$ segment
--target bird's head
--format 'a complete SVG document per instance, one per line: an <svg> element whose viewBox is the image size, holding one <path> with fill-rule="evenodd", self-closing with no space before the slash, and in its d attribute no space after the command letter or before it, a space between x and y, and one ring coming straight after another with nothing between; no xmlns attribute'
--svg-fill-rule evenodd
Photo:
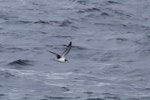
<svg viewBox="0 0 150 100"><path fill-rule="evenodd" d="M66 60L65 58L65 62L68 62L67 58Z"/></svg>

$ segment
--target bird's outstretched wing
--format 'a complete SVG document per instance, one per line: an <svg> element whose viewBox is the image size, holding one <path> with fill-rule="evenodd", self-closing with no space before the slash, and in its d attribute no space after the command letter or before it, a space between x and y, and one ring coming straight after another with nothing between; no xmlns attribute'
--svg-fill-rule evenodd
<svg viewBox="0 0 150 100"><path fill-rule="evenodd" d="M70 42L66 49L62 54L62 56L64 56L68 54L72 46L72 42L70 40Z"/></svg>
<svg viewBox="0 0 150 100"><path fill-rule="evenodd" d="M51 51L48 51L53 54L58 58L62 57L58 54Z"/></svg>

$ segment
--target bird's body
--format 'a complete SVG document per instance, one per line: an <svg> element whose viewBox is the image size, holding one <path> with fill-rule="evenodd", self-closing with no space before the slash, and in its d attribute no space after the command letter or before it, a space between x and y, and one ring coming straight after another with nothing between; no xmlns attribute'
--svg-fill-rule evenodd
<svg viewBox="0 0 150 100"><path fill-rule="evenodd" d="M66 62L66 58L62 57L60 58L56 58L57 61L62 62Z"/></svg>
<svg viewBox="0 0 150 100"><path fill-rule="evenodd" d="M60 55L51 51L48 51L51 53L55 55L56 56L56 60L60 62L64 62L68 61L65 57L69 52L71 48L72 44L72 42L70 42L66 49L62 54L63 55Z"/></svg>

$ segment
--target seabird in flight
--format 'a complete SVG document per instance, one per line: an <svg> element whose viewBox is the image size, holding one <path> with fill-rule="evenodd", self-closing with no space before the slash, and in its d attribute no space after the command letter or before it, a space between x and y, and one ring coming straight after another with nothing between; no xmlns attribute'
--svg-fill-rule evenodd
<svg viewBox="0 0 150 100"><path fill-rule="evenodd" d="M60 55L51 51L48 51L51 53L55 55L56 56L56 60L60 62L64 62L68 61L65 57L69 52L72 46L72 43L71 40L69 44L63 53L61 54L63 55Z"/></svg>

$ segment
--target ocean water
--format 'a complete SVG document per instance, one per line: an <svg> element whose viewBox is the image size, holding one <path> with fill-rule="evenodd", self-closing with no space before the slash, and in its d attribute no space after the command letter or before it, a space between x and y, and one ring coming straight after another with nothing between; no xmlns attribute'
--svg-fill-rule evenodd
<svg viewBox="0 0 150 100"><path fill-rule="evenodd" d="M150 9L150 0L0 0L0 100L150 100ZM55 56L49 53L48 50L50 50L61 54L71 40L73 45L69 54L67 55L68 63L60 63L55 60Z"/></svg>

